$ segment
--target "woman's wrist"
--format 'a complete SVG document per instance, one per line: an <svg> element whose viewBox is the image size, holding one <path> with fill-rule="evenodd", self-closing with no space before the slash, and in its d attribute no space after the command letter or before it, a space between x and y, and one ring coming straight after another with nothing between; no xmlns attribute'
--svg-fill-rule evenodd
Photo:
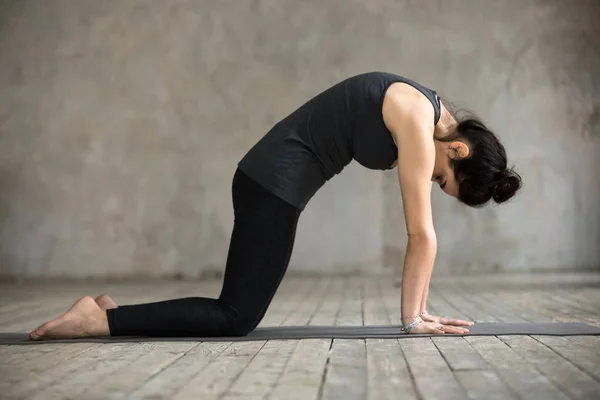
<svg viewBox="0 0 600 400"><path fill-rule="evenodd" d="M426 310L423 311L415 315L407 316L401 316L401 321L409 320L410 319L414 319L420 317L421 317L428 314Z"/></svg>
<svg viewBox="0 0 600 400"><path fill-rule="evenodd" d="M417 317L413 319L410 323L406 324L403 321L403 326L401 329L402 331L406 333L410 333L411 330L423 322L422 318L417 316Z"/></svg>

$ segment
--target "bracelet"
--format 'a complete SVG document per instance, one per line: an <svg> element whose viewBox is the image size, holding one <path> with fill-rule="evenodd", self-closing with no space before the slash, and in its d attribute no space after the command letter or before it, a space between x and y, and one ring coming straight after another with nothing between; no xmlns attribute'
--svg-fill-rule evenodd
<svg viewBox="0 0 600 400"><path fill-rule="evenodd" d="M401 320L417 318L428 314L426 310L414 316L407 316L399 318L401 319Z"/></svg>
<svg viewBox="0 0 600 400"><path fill-rule="evenodd" d="M402 327L401 330L402 331L406 333L410 333L411 330L418 325L424 321L419 317L417 317L417 319L406 327Z"/></svg>

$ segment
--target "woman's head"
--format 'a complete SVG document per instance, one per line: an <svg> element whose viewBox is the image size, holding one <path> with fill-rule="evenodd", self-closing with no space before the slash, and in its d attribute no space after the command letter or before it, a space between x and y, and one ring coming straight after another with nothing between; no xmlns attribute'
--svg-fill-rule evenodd
<svg viewBox="0 0 600 400"><path fill-rule="evenodd" d="M446 193L456 197L462 202L473 207L484 206L491 198L497 203L505 202L515 195L522 185L521 177L515 172L507 167L507 160L505 148L494 134L480 121L472 116L460 119L455 116L457 123L450 132L442 137L435 137L436 149L436 160L432 179L438 183Z"/></svg>

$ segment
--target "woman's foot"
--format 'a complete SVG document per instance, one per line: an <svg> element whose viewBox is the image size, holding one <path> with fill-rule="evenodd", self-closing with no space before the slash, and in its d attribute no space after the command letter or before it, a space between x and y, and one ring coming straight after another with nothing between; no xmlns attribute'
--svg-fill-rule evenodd
<svg viewBox="0 0 600 400"><path fill-rule="evenodd" d="M96 302L92 297L87 296L78 300L69 310L59 317L42 325L29 333L29 340L37 340L99 336L106 336L110 335L106 313Z"/></svg>
<svg viewBox="0 0 600 400"><path fill-rule="evenodd" d="M118 306L108 295L104 294L103 294L99 296L98 296L94 299L95 301L101 309L105 311L109 309L117 308Z"/></svg>

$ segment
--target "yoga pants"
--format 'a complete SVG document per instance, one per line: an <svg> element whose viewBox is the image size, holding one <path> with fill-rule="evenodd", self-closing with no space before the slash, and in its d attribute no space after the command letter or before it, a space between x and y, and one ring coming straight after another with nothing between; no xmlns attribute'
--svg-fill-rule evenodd
<svg viewBox="0 0 600 400"><path fill-rule="evenodd" d="M234 223L221 293L217 299L201 297L189 297L143 304L121 306L106 311L111 336L193 336L197 337L244 336L255 328L263 317L286 271L292 252L300 210L272 194L238 169L233 176L232 193L234 213Z"/></svg>

